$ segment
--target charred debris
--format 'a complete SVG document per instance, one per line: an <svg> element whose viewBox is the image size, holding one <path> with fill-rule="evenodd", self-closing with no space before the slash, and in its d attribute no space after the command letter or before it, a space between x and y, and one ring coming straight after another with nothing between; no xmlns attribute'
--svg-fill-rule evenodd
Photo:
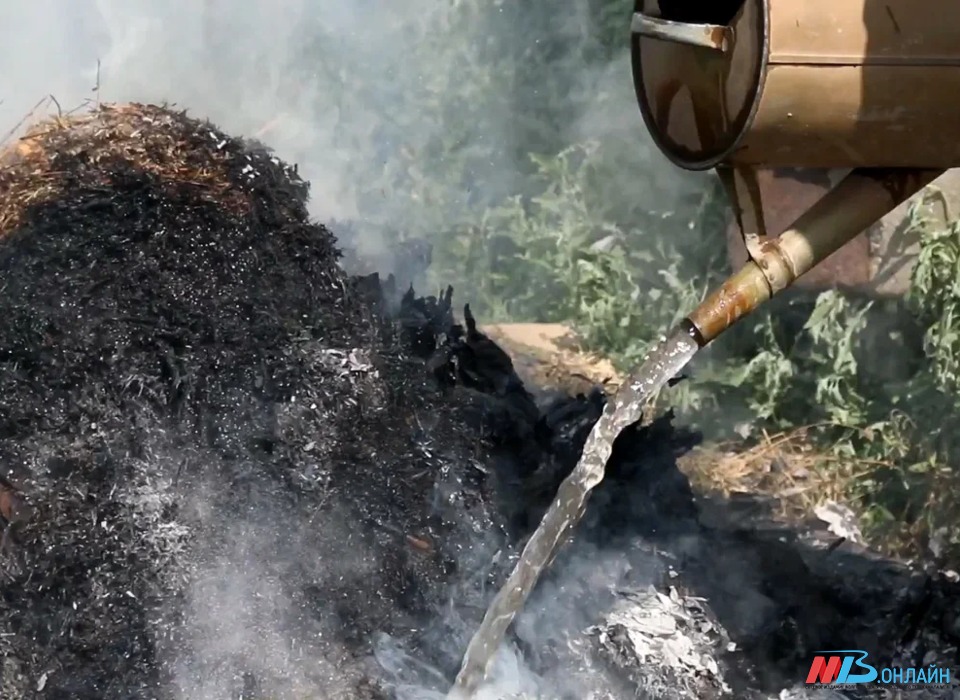
<svg viewBox="0 0 960 700"><path fill-rule="evenodd" d="M0 697L99 700L146 698L401 698L412 686L442 692L454 676L467 638L523 537L536 524L604 406L604 394L545 397L519 379L507 354L479 330L467 305L458 321L451 289L429 298L376 276L348 277L341 269L334 235L307 217L308 185L260 144L226 136L210 124L155 105L119 105L42 123L0 153L0 510L4 525L0 569ZM512 641L548 697L772 697L803 680L813 650L856 647L904 665L956 663L958 587L948 579L840 545L816 529L787 531L758 509L698 500L675 462L696 440L665 417L623 435L577 539L542 586L557 596L519 623ZM598 582L575 573L585 550L616 556L619 572Z"/></svg>

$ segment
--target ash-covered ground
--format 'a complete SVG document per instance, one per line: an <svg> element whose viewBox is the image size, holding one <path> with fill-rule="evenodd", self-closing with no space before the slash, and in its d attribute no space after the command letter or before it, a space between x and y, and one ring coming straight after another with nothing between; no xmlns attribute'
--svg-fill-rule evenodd
<svg viewBox="0 0 960 700"><path fill-rule="evenodd" d="M162 107L127 105L44 124L0 154L0 389L0 511L5 525L0 566L0 699L193 700L307 698L443 698L482 612L603 409L604 396L550 397L523 386L505 352L477 330L468 307L455 316L451 291L427 299L376 276L350 277L341 270L333 234L306 216L307 184L264 148ZM559 558L518 621L485 692L487 698L796 698L816 649L863 648L876 663L957 668L957 584L949 575L913 569L840 545L823 532L782 530L755 505L698 501L676 466L676 458L697 441L664 418L625 434L574 542ZM847 692L848 697L895 697L888 688L866 687ZM948 688L904 690L902 697L950 697Z"/></svg>

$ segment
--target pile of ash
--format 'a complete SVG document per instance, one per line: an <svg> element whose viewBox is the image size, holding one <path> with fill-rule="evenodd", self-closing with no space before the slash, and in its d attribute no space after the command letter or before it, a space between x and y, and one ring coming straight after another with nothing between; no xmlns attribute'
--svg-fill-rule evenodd
<svg viewBox="0 0 960 700"><path fill-rule="evenodd" d="M509 355L480 331L466 306L461 325L454 316L452 290L426 299L375 276L349 277L342 271L332 233L308 220L306 183L265 149L163 107L125 104L39 125L0 155L0 514L5 524L0 562L0 698L96 699L443 698L469 638L525 536L535 526L605 405L604 392L537 402L516 375ZM949 580L841 547L825 555L820 544L768 526L760 514L735 522L731 504L714 504L709 521L675 462L696 440L664 418L624 434L581 530L539 587L499 659L487 697L600 698L772 697L803 681L813 650L856 646L905 665L947 663L956 646L958 592Z"/></svg>

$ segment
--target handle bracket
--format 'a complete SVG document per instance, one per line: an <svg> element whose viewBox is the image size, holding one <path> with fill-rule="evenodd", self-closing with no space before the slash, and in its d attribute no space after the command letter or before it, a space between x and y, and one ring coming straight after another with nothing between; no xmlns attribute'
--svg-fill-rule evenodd
<svg viewBox="0 0 960 700"><path fill-rule="evenodd" d="M733 33L732 28L724 25L687 23L661 19L638 12L633 14L631 22L631 32L646 37L706 48L712 49L724 53L728 51L731 44Z"/></svg>

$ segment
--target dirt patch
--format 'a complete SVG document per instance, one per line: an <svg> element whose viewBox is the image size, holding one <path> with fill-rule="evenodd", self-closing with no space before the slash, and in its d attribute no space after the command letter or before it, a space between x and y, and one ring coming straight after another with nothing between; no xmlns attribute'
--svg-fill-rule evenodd
<svg viewBox="0 0 960 700"><path fill-rule="evenodd" d="M525 323L509 323L484 326L483 330L515 357L520 376L530 385L571 394L587 393L597 386L601 386L609 393L614 392L624 378L609 360L596 354L585 351L581 342L571 328L563 324Z"/></svg>

